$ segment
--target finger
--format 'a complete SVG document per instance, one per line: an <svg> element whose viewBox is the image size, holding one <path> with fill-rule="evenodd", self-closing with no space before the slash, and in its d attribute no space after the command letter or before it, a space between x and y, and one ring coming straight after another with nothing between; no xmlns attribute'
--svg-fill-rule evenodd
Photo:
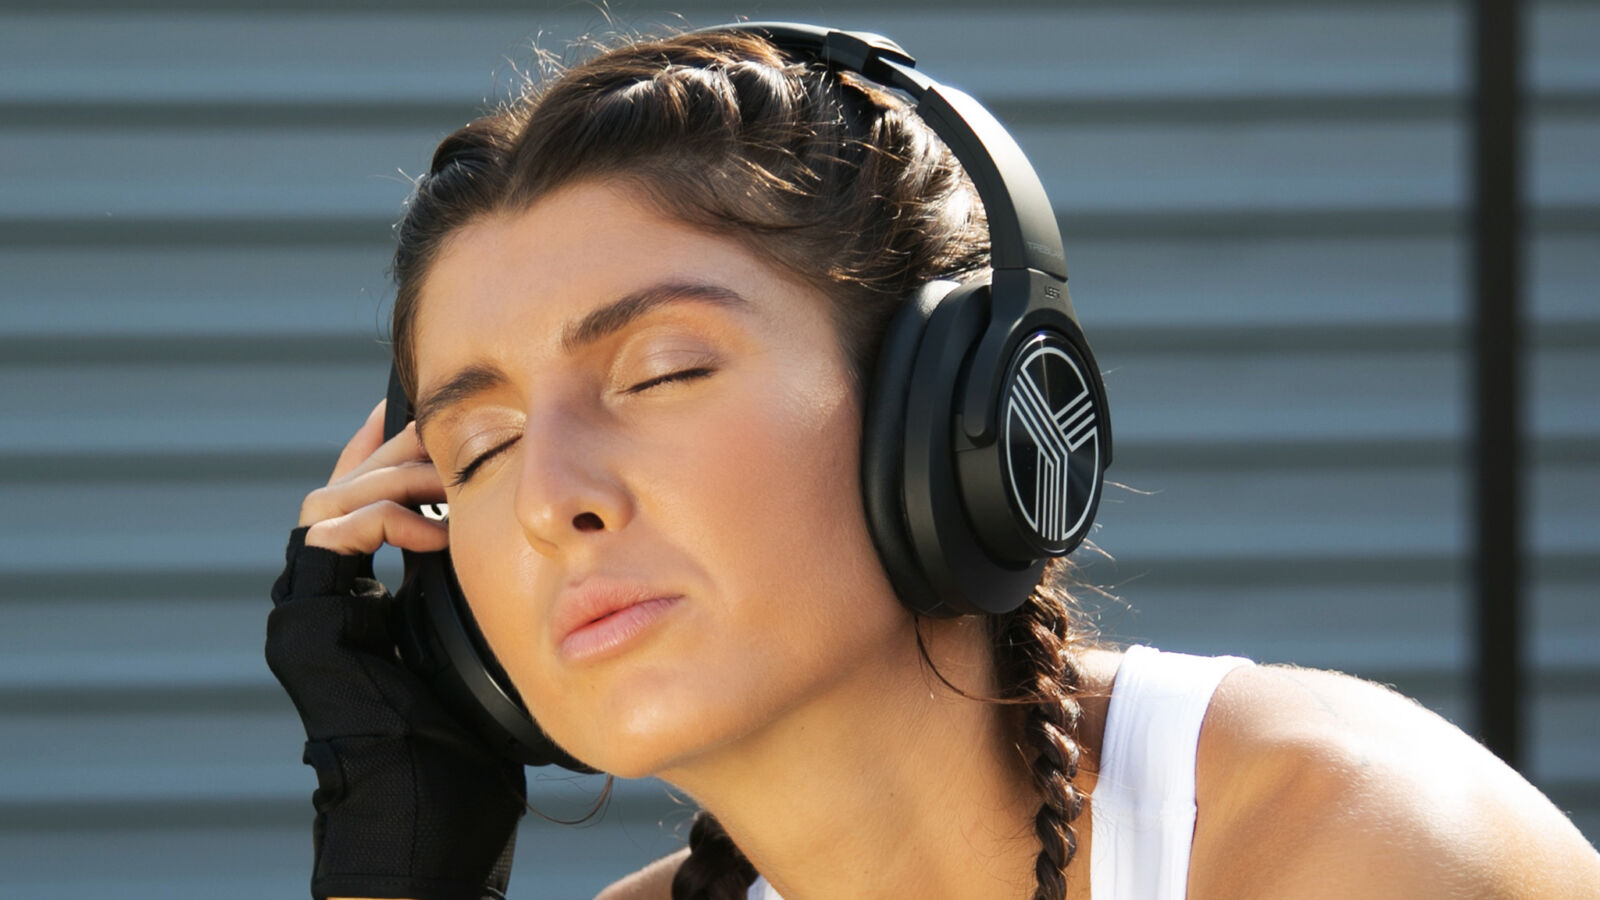
<svg viewBox="0 0 1600 900"><path fill-rule="evenodd" d="M321 547L342 555L372 555L385 543L406 550L429 552L445 549L448 545L448 529L443 523L431 520L391 500L384 500L361 508L342 516L317 522L308 529L305 540L306 546Z"/></svg>
<svg viewBox="0 0 1600 900"><path fill-rule="evenodd" d="M365 460L383 443L382 434L382 427L387 401L386 397L375 406L360 428L355 433L343 449L337 461L329 480L330 483L343 477Z"/></svg>
<svg viewBox="0 0 1600 900"><path fill-rule="evenodd" d="M445 497L444 486L436 469L430 462L413 461L352 474L344 480L312 491L305 499L301 507L299 525L305 526L346 515L361 508L381 501L392 500L409 507L442 501Z"/></svg>
<svg viewBox="0 0 1600 900"><path fill-rule="evenodd" d="M329 486L333 486L338 480L348 481L361 476L373 470L396 466L427 459L426 453L416 434L415 423L411 422L406 425L404 429L388 441L381 444L364 459L343 475L341 479L330 480Z"/></svg>

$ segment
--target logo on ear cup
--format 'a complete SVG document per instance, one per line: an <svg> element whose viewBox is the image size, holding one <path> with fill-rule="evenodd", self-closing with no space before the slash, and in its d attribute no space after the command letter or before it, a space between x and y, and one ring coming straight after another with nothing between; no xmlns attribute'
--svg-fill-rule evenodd
<svg viewBox="0 0 1600 900"><path fill-rule="evenodd" d="M1098 412L1095 395L1066 342L1048 332L1038 332L1018 350L1009 380L1002 433L1003 454L1012 502L1042 551L1054 553L1064 552L1070 539L1084 527L1094 504L1100 453Z"/></svg>

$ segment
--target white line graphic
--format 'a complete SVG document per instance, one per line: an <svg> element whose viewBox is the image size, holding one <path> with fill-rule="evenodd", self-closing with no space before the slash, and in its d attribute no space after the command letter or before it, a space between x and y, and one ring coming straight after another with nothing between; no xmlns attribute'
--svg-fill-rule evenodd
<svg viewBox="0 0 1600 900"><path fill-rule="evenodd" d="M1044 388L1029 369L1044 354L1059 356L1076 372L1068 356L1053 348L1041 348L1019 367L1009 395L1008 417L1021 427L1034 444L1035 464L1032 503L1022 510L1025 518L1040 536L1051 542L1063 541L1083 520L1068 523L1072 510L1068 495L1070 487L1070 456L1098 434L1093 399L1087 387L1058 409L1053 409L1045 395ZM1012 488L1017 500L1024 500L1018 490L1012 473Z"/></svg>

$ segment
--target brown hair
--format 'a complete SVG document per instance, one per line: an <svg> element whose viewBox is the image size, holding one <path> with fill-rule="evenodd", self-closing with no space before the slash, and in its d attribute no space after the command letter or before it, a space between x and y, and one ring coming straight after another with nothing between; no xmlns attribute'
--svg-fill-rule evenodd
<svg viewBox="0 0 1600 900"><path fill-rule="evenodd" d="M560 187L588 178L624 179L669 217L742 242L756 254L815 286L833 301L834 318L858 388L866 383L881 336L899 301L921 283L987 266L988 236L980 202L956 160L904 102L849 75L829 76L821 66L788 60L767 42L751 34L692 33L624 43L528 89L522 96L453 133L438 146L427 174L419 178L400 225L392 272L398 284L392 332L395 361L409 396L415 397L415 323L419 294L430 265L452 233L479 217L521 210ZM1073 783L1078 767L1078 675L1073 650L1092 638L1065 591L1066 561L1055 560L1022 608L987 622L1001 697L980 699L1025 707L1024 741L1033 752L1032 779L1042 802L1034 826L1042 847L1036 861L1036 899L1060 900L1076 843L1071 825L1085 802ZM688 836L692 852L672 882L674 900L740 900L757 873L713 817L702 810Z"/></svg>

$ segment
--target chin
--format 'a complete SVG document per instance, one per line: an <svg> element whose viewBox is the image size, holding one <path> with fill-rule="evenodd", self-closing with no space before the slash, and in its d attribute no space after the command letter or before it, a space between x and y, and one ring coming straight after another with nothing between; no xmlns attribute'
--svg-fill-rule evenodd
<svg viewBox="0 0 1600 900"><path fill-rule="evenodd" d="M579 759L604 772L621 778L636 779L655 777L666 771L682 766L705 751L704 732L697 732L692 738L681 725L669 730L643 730L636 728L620 729L609 736L596 738L584 748L587 752L574 752Z"/></svg>

